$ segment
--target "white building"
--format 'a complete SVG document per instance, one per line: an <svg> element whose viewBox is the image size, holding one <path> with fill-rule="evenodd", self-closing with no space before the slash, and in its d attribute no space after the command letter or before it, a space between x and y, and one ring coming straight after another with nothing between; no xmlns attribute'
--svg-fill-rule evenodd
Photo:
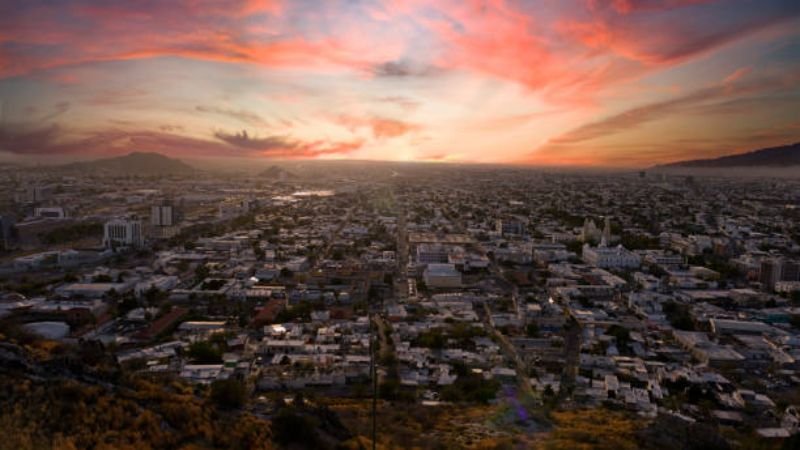
<svg viewBox="0 0 800 450"><path fill-rule="evenodd" d="M428 264L428 265L423 274L424 281L428 287L439 288L443 288L460 287L462 282L461 273L456 270L454 264Z"/></svg>
<svg viewBox="0 0 800 450"><path fill-rule="evenodd" d="M647 263L663 267L664 268L675 268L683 266L685 263L685 256L678 254L667 253L661 250L644 250L644 261Z"/></svg>
<svg viewBox="0 0 800 450"><path fill-rule="evenodd" d="M32 270L47 267L66 267L71 265L78 264L81 260L81 255L79 251L68 249L70 250L63 250L49 251L18 257L13 260L13 267L19 270Z"/></svg>
<svg viewBox="0 0 800 450"><path fill-rule="evenodd" d="M39 203L48 200L53 197L55 190L53 186L48 186L32 185L25 188L25 189L15 194L15 201L19 203Z"/></svg>
<svg viewBox="0 0 800 450"><path fill-rule="evenodd" d="M641 272L636 272L634 275L634 281L638 284L645 290L651 291L654 290L658 290L660 287L660 282L659 278L650 274L646 274Z"/></svg>
<svg viewBox="0 0 800 450"><path fill-rule="evenodd" d="M104 229L104 234L103 243L106 248L130 247L139 247L143 246L144 242L142 231L142 224L139 219L131 218L119 218L106 222Z"/></svg>
<svg viewBox="0 0 800 450"><path fill-rule="evenodd" d="M586 218L583 226L581 232L581 242L598 241L601 237L601 232L597 227L592 219Z"/></svg>
<svg viewBox="0 0 800 450"><path fill-rule="evenodd" d="M165 203L151 206L150 222L150 226L148 230L148 236L155 239L169 239L179 234L180 230L180 215L178 210L171 204Z"/></svg>
<svg viewBox="0 0 800 450"><path fill-rule="evenodd" d="M518 264L528 264L532 262L533 256L532 244L528 243L510 243L505 247L498 247L493 250L495 259L499 262L505 262L503 261L512 262Z"/></svg>
<svg viewBox="0 0 800 450"><path fill-rule="evenodd" d="M525 234L526 228L526 224L520 220L510 219L502 220L504 219L497 219L495 227L497 233L503 236L521 236Z"/></svg>
<svg viewBox="0 0 800 450"><path fill-rule="evenodd" d="M151 207L150 222L152 226L163 227L168 227L173 226L177 222L174 207L171 205L155 205Z"/></svg>
<svg viewBox="0 0 800 450"><path fill-rule="evenodd" d="M179 279L175 276L166 276L158 275L137 283L134 288L135 295L139 297L143 296L149 289L156 289L162 291L167 291L175 287L179 284Z"/></svg>
<svg viewBox="0 0 800 450"><path fill-rule="evenodd" d="M779 281L775 283L775 291L779 293L790 293L800 291L800 281Z"/></svg>
<svg viewBox="0 0 800 450"><path fill-rule="evenodd" d="M218 217L221 219L229 219L244 215L254 210L257 206L256 201L251 199L228 199L218 205Z"/></svg>
<svg viewBox="0 0 800 450"><path fill-rule="evenodd" d="M626 249L620 245L616 247L592 247L588 244L584 244L582 254L582 258L586 263L597 267L614 269L619 268L636 268L640 267L641 261L640 257L636 254Z"/></svg>
<svg viewBox="0 0 800 450"><path fill-rule="evenodd" d="M38 207L34 209L34 217L39 217L57 219L64 219L68 217L68 213L61 207Z"/></svg>
<svg viewBox="0 0 800 450"><path fill-rule="evenodd" d="M423 264L448 263L449 250L445 245L422 243L417 246L416 250L417 262Z"/></svg>

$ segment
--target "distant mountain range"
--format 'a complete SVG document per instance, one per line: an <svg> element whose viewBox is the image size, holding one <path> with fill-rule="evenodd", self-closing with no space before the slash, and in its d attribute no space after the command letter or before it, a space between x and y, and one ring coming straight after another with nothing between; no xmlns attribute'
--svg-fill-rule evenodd
<svg viewBox="0 0 800 450"><path fill-rule="evenodd" d="M297 179L298 176L282 168L274 165L259 173L258 176L261 178L266 178L270 180L280 181L292 179Z"/></svg>
<svg viewBox="0 0 800 450"><path fill-rule="evenodd" d="M60 169L68 171L78 171L89 174L96 173L103 173L119 175L162 175L187 174L196 170L180 160L171 158L158 153L134 152L124 156L69 164L60 167Z"/></svg>
<svg viewBox="0 0 800 450"><path fill-rule="evenodd" d="M691 160L656 166L655 169L694 168L722 168L745 167L774 168L784 168L788 166L800 166L800 142L793 144L756 150L745 153L710 159Z"/></svg>

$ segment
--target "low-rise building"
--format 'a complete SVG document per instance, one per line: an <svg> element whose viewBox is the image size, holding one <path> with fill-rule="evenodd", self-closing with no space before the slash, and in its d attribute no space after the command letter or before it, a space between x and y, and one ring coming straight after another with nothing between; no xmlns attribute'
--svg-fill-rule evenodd
<svg viewBox="0 0 800 450"><path fill-rule="evenodd" d="M600 268L621 269L629 269L638 268L641 264L641 258L636 254L626 249L621 245L614 247L593 247L584 243L582 257L586 263Z"/></svg>
<svg viewBox="0 0 800 450"><path fill-rule="evenodd" d="M462 284L462 276L460 272L458 272L453 264L429 264L423 274L424 281L428 287L437 288L447 288L460 287Z"/></svg>

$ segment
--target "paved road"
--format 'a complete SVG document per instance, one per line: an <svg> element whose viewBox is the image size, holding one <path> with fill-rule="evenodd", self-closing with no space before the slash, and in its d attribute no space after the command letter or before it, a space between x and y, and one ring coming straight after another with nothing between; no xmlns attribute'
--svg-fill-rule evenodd
<svg viewBox="0 0 800 450"><path fill-rule="evenodd" d="M506 358L510 360L514 363L518 385L521 391L528 395L535 396L530 383L526 365L519 355L515 348L505 335L495 328L491 319L491 312L487 303L485 301L483 304L485 312L484 323L489 330L497 339L498 343Z"/></svg>
<svg viewBox="0 0 800 450"><path fill-rule="evenodd" d="M407 272L408 256L407 226L406 213L404 207L400 212L397 223L397 267L395 281L395 299L402 301L408 298L408 276Z"/></svg>
<svg viewBox="0 0 800 450"><path fill-rule="evenodd" d="M354 208L352 207L347 210L345 218L341 221L337 227L333 232L327 242L323 250L316 259L312 268L309 272L312 273L318 269L320 262L328 258L333 245L336 240L341 232L344 228L349 222Z"/></svg>
<svg viewBox="0 0 800 450"><path fill-rule="evenodd" d="M578 372L580 361L580 353L582 342L582 330L580 326L577 322L568 321L564 333L564 351L565 365L562 371L560 397L563 397L568 390L575 385L575 379Z"/></svg>
<svg viewBox="0 0 800 450"><path fill-rule="evenodd" d="M518 385L521 391L526 395L534 397L535 395L531 386L526 365L519 355L516 349L513 345L503 333L496 329L491 318L491 312L487 302L483 302L485 313L484 322L489 330L496 338L505 357L514 363ZM500 285L511 291L511 295L515 311L519 315L518 300L518 287L507 280L502 272L495 262L490 260L489 270ZM484 256L488 256L484 247L478 241L475 248ZM466 228L462 222L458 222L458 227L460 231L465 232Z"/></svg>

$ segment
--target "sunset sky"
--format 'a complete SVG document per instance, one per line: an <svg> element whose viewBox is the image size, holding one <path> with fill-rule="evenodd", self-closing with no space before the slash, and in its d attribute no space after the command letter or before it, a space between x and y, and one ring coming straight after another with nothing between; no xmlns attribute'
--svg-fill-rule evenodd
<svg viewBox="0 0 800 450"><path fill-rule="evenodd" d="M298 1L280 0L221 2L206 0L133 1L78 1L0 0L0 153L9 156L106 156L138 151L154 151L180 157L216 156L474 162L638 167L683 159L708 157L800 141L800 0L541 0L537 1L491 0Z"/></svg>

